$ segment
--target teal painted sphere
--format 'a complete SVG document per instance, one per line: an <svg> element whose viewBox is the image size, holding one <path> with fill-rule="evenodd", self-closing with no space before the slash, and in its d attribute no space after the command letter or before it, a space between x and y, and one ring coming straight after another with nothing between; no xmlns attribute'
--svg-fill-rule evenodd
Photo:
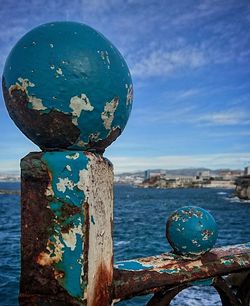
<svg viewBox="0 0 250 306"><path fill-rule="evenodd" d="M207 211L201 208L194 206L185 206L174 211L168 219L166 229L166 236L175 253L188 256L194 256L201 255L210 250L214 245L217 239L218 234L217 225L212 215Z"/></svg>
<svg viewBox="0 0 250 306"><path fill-rule="evenodd" d="M119 136L125 127L131 111L133 96L133 87L130 73L125 60L113 44L101 34L90 27L80 23L72 22L54 22L39 26L29 32L19 40L10 53L5 64L3 75L3 89L6 105L11 117L22 132L42 149L56 149L87 150L101 152Z"/></svg>

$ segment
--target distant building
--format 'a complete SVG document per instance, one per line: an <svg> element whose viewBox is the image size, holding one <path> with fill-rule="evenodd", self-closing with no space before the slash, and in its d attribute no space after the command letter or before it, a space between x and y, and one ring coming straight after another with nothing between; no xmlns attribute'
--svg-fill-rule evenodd
<svg viewBox="0 0 250 306"><path fill-rule="evenodd" d="M246 167L245 167L244 171L244 175L250 175L250 166Z"/></svg>
<svg viewBox="0 0 250 306"><path fill-rule="evenodd" d="M203 171L199 172L198 176L202 178L209 178L210 176L210 171L208 170Z"/></svg>
<svg viewBox="0 0 250 306"><path fill-rule="evenodd" d="M150 177L150 170L146 170L144 173L144 180L148 180Z"/></svg>

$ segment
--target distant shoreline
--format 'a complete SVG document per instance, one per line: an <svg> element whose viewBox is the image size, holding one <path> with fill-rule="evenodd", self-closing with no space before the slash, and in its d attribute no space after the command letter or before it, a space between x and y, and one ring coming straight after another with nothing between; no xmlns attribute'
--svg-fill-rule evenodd
<svg viewBox="0 0 250 306"><path fill-rule="evenodd" d="M0 195L19 195L21 194L21 190L19 189L14 190L12 189L0 189Z"/></svg>

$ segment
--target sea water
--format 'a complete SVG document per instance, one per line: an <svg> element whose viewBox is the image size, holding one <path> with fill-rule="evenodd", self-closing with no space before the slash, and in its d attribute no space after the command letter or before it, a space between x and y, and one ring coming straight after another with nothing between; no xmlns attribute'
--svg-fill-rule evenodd
<svg viewBox="0 0 250 306"><path fill-rule="evenodd" d="M143 189L125 185L117 185L114 189L115 193L114 236L114 244L115 260L129 259L160 254L171 249L165 238L165 230L166 220L170 213L181 206L194 205L207 209L215 217L219 230L217 246L250 242L250 229L249 225L250 203L246 201L240 201L232 195L234 190L217 189ZM20 197L13 195L0 195L0 305L7 306L18 305L18 286L20 270L20 248L19 244L20 234ZM222 305L216 290L210 287L192 287L181 292L172 302L172 306L203 306ZM144 296L121 302L116 305L120 306L144 306L151 296ZM18 185L0 183L0 189L16 189Z"/></svg>

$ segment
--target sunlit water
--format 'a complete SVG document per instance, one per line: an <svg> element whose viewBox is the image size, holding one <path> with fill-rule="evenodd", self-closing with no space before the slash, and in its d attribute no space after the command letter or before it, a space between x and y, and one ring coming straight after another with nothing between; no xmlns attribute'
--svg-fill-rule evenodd
<svg viewBox="0 0 250 306"><path fill-rule="evenodd" d="M115 260L128 259L159 254L171 250L165 238L165 226L168 215L176 208L190 204L203 207L212 213L216 220L219 228L218 246L241 243L250 241L250 229L249 224L250 206L250 202L242 202L235 198L231 198L232 190L212 189L174 189L170 190L152 189L144 189L134 188L130 186L115 186L115 193L114 241L115 256ZM7 306L18 305L17 299L18 293L18 285L20 269L20 249L19 245L20 233L20 213L19 196L10 195L0 195L0 305ZM218 295L213 288L207 287L194 287L185 290L176 297L171 304L174 306L204 306L221 305ZM118 304L120 306L143 306L149 300L150 296L144 297L137 297L128 301L124 301ZM18 185L10 184L1 185L0 183L0 188L4 189L11 188L16 189Z"/></svg>

